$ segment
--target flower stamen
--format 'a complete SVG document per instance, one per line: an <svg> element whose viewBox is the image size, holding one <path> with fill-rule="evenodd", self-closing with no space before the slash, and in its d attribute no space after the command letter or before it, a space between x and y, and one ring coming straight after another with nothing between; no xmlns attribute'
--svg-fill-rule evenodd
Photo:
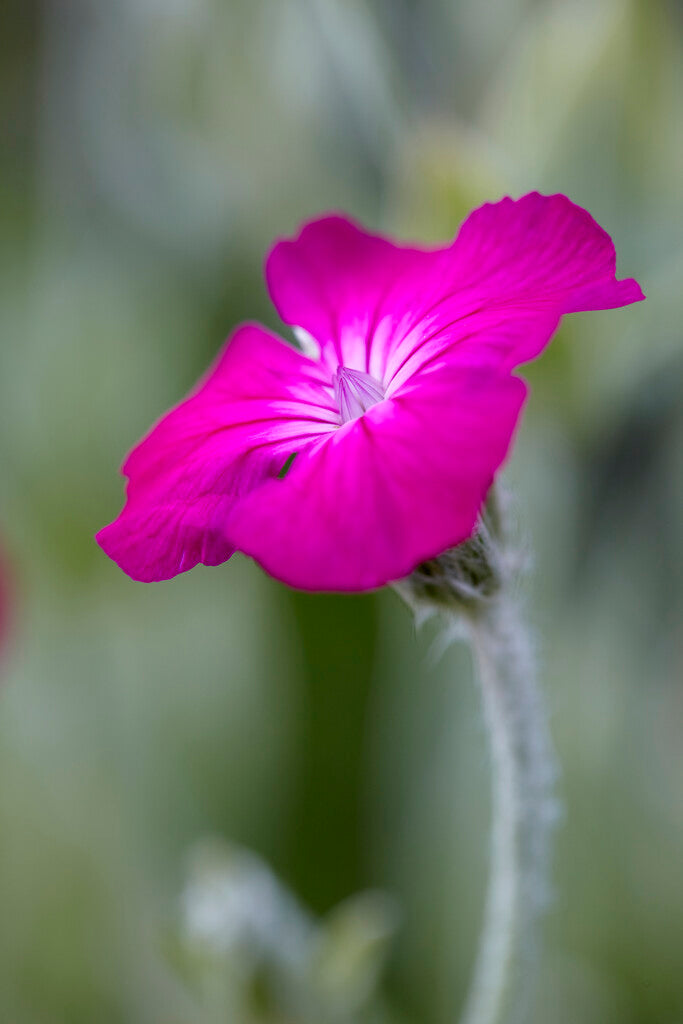
<svg viewBox="0 0 683 1024"><path fill-rule="evenodd" d="M384 387L374 378L365 372L341 366L334 375L333 382L335 399L338 405L342 424L360 417L370 408L385 398Z"/></svg>

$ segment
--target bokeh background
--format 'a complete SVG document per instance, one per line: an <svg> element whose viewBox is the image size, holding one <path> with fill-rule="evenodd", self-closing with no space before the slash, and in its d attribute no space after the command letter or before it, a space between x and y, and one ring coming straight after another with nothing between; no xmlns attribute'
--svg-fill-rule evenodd
<svg viewBox="0 0 683 1024"><path fill-rule="evenodd" d="M445 1024L456 1019L474 954L486 869L489 806L486 744L466 650L437 651L434 631L418 633L392 592L347 598L290 593L243 558L153 587L131 583L98 550L92 536L121 506L121 457L156 417L190 388L235 322L252 317L278 328L262 279L262 259L271 240L321 210L344 209L375 228L424 242L449 238L471 206L506 193L563 191L590 210L615 238L621 275L638 277L649 301L625 310L572 317L541 361L526 370L534 392L506 474L535 564L526 588L561 767L565 816L557 838L554 902L547 919L535 1024L682 1024L683 998L683 4L664 0L5 0L0 48L0 264L0 531L10 611L0 673L0 1020L12 1024Z"/></svg>

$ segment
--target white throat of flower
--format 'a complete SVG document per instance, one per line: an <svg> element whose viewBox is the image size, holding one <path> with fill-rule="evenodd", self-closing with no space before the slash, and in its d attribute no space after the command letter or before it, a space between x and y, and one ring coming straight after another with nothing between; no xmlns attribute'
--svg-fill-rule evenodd
<svg viewBox="0 0 683 1024"><path fill-rule="evenodd" d="M334 396L339 408L342 425L361 416L371 407L384 399L385 395L384 388L377 380L365 372L340 366L333 378Z"/></svg>

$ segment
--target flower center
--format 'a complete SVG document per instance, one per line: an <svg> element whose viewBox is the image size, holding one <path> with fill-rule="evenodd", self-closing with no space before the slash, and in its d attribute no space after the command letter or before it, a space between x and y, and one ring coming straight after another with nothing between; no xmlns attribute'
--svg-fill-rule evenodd
<svg viewBox="0 0 683 1024"><path fill-rule="evenodd" d="M364 372L340 366L334 376L333 381L335 399L338 405L342 424L360 417L371 407L384 399L385 395L383 387L375 378Z"/></svg>

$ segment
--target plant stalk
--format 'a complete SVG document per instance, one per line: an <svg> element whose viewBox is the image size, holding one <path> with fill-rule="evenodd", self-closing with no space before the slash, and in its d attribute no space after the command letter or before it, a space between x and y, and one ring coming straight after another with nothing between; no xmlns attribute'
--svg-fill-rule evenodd
<svg viewBox="0 0 683 1024"><path fill-rule="evenodd" d="M538 946L535 935L539 914L548 900L549 849L552 827L557 815L553 792L556 771L542 695L537 687L533 646L508 581L495 596L466 618L481 689L483 708L490 743L492 786L492 821L489 882L479 949L461 1024L528 1024Z"/></svg>

